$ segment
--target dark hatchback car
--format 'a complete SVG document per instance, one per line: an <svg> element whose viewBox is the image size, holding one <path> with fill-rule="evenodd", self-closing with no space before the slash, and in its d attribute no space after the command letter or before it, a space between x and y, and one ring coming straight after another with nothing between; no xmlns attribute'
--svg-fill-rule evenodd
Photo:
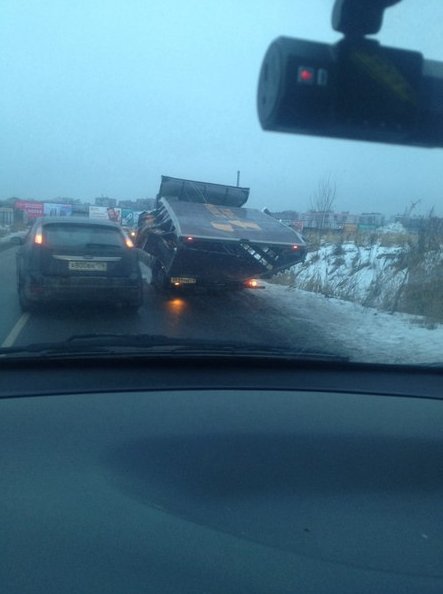
<svg viewBox="0 0 443 594"><path fill-rule="evenodd" d="M131 241L117 224L106 221L69 217L50 217L37 219L17 253L17 275L19 300L22 310L30 310L39 304L51 302L67 302L86 303L111 302L136 310L143 302L143 283L137 253Z"/></svg>

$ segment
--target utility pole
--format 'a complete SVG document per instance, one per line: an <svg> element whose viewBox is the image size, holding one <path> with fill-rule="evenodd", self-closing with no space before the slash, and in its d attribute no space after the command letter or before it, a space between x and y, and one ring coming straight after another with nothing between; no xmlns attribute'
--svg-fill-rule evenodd
<svg viewBox="0 0 443 594"><path fill-rule="evenodd" d="M237 174L237 182L236 184L238 188L240 184L240 172L238 169Z"/></svg>

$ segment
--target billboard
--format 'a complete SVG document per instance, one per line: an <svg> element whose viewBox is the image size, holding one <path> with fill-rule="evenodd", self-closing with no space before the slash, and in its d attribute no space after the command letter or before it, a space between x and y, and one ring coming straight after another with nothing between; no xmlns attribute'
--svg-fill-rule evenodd
<svg viewBox="0 0 443 594"><path fill-rule="evenodd" d="M97 206L89 206L89 217L91 218L103 220L110 220L114 222L120 223L122 216L122 209L118 208L111 207Z"/></svg>
<svg viewBox="0 0 443 594"><path fill-rule="evenodd" d="M132 228L137 226L139 214L144 211L135 210L128 208L119 208L99 206L89 206L89 217L92 218L104 220L110 220L119 223L123 226Z"/></svg>
<svg viewBox="0 0 443 594"><path fill-rule="evenodd" d="M42 217L44 213L44 206L42 202L28 201L20 200L16 200L15 204L15 208L23 212L25 216L25 221L31 221L39 217Z"/></svg>
<svg viewBox="0 0 443 594"><path fill-rule="evenodd" d="M127 209L123 208L122 210L122 214L121 223L123 226L132 227L136 227L138 222L138 217L141 211L136 211L132 209Z"/></svg>
<svg viewBox="0 0 443 594"><path fill-rule="evenodd" d="M43 210L44 216L72 216L72 205L68 204L50 203L43 203Z"/></svg>

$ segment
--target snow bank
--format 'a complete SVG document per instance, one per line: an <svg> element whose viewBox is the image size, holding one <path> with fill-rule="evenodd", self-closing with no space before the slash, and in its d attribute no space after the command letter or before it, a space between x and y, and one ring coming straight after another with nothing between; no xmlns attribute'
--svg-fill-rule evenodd
<svg viewBox="0 0 443 594"><path fill-rule="evenodd" d="M379 243L369 247L358 246L352 242L348 242L341 245L322 245L319 250L308 254L306 261L293 267L292 272L295 286L302 289L321 293L325 295L383 309L391 310L395 309L398 293L408 280L408 270L402 263L403 248L397 247L382 247Z"/></svg>
<svg viewBox="0 0 443 594"><path fill-rule="evenodd" d="M382 227L377 228L377 233L386 234L396 234L405 235L408 233L404 226L399 222L395 222Z"/></svg>

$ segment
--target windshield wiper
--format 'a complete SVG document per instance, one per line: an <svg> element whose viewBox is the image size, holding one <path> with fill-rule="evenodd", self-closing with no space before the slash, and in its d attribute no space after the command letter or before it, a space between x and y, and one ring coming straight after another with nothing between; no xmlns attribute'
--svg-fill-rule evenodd
<svg viewBox="0 0 443 594"><path fill-rule="evenodd" d="M243 357L267 357L311 360L348 361L349 357L338 354L325 352L311 351L307 349L295 349L290 346L275 346L239 341L225 341L201 339L173 338L163 335L141 334L84 334L72 336L65 341L57 342L34 343L23 346L6 347L0 348L0 357L11 356L27 356L32 355L50 357L69 357L81 355L95 356L100 355L140 355L153 354L157 355L216 356Z"/></svg>

